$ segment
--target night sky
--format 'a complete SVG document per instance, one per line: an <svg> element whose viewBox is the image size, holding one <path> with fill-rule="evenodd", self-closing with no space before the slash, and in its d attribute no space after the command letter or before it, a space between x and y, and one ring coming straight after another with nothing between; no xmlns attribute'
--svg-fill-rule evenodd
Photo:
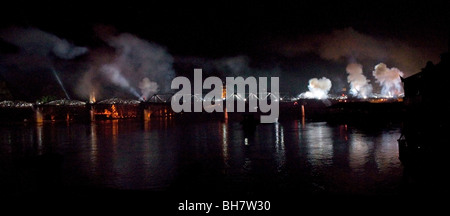
<svg viewBox="0 0 450 216"><path fill-rule="evenodd" d="M340 2L333 3L326 2L281 4L275 3L218 3L200 4L171 2L163 4L145 3L95 4L91 3L21 4L2 7L0 13L0 81L5 82L14 99L31 100L50 94L60 97L64 96L51 71L56 70L73 99L87 100L86 92L80 91L94 85L103 99L112 96L130 97L129 88L138 88L141 79L146 76L158 83L160 92L169 91L166 83L176 76L191 76L194 68L203 68L204 74L222 77L229 76L279 76L283 93L295 95L307 90L308 80L314 77L327 77L334 83L330 93L337 93L348 86L345 68L348 63L355 62L362 64L364 73L377 91L377 86L371 74L374 66L382 61L390 67L397 67L408 76L418 72L424 67L427 61L438 62L440 54L448 50L450 9L448 1L419 3L409 2ZM37 36L28 35L33 39L17 40L17 34L27 34L30 29L42 36L68 41L70 52L58 53L48 41L36 40ZM115 83L105 77L109 72L101 73L103 65L115 65L123 70L122 74L129 82L129 86ZM139 51L140 44L151 43L146 51ZM123 49L131 43L132 51L124 53ZM157 58L152 64L147 62L153 58ZM163 62L164 67L159 67L159 62ZM38 43L46 44L43 49Z"/></svg>

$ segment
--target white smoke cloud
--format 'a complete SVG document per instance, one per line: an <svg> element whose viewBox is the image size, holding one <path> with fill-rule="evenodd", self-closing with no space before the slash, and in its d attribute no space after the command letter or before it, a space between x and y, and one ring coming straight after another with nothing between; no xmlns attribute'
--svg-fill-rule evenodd
<svg viewBox="0 0 450 216"><path fill-rule="evenodd" d="M0 38L6 42L16 46L18 52L14 52L2 54L0 57L2 59L1 66L11 67L11 71L22 72L24 75L30 72L37 73L42 73L41 75L15 81L17 86L36 85L41 86L41 91L30 91L24 90L23 97L28 97L32 98L46 94L50 94L61 95L63 91L66 98L70 98L70 89L72 83L66 81L72 78L73 73L79 66L77 61L66 61L88 53L88 48L74 45L67 40L50 33L34 28L11 27L6 29L0 30ZM52 80L44 77L51 73L56 78ZM61 91L52 88L55 84L60 86Z"/></svg>
<svg viewBox="0 0 450 216"><path fill-rule="evenodd" d="M84 54L88 52L88 49L85 47L79 47L74 45L70 43L66 40L58 37L52 34L48 33L36 28L21 28L17 27L8 29L0 33L0 37L4 40L19 47L26 52L31 54L35 54L43 56L47 56L52 54L62 59L72 59L76 57Z"/></svg>
<svg viewBox="0 0 450 216"><path fill-rule="evenodd" d="M107 87L110 82L121 89L125 90L133 95L137 98L146 98L150 95L161 91L165 92L170 91L170 84L171 80L175 75L173 68L173 57L168 53L166 49L154 43L146 41L126 32L115 36L102 35L104 40L114 49L114 53L104 50L94 51L92 62L90 64L90 68L79 82L79 86L95 86L95 89L78 89L79 96L87 97L92 92L96 91L100 92ZM141 88L141 94L136 91L137 87ZM101 75L100 84L92 85L92 83L98 83Z"/></svg>
<svg viewBox="0 0 450 216"><path fill-rule="evenodd" d="M100 69L112 83L117 85L124 89L127 89L130 93L138 98L142 97L138 94L138 93L134 87L130 86L128 79L127 79L123 76L121 71L120 69L117 65L111 64L106 64L108 65L103 65Z"/></svg>
<svg viewBox="0 0 450 216"><path fill-rule="evenodd" d="M439 61L439 51L432 52L428 49L422 48L413 44L409 44L403 41L388 38L376 37L359 32L352 28L336 29L329 33L305 36L299 37L297 42L293 46L292 42L283 47L282 51L285 55L292 56L297 54L310 53L314 53L327 60L338 61L348 61L348 59L356 59L360 61L370 60L371 61L388 60L404 71L406 75L411 75L420 71L425 64L427 60Z"/></svg>
<svg viewBox="0 0 450 216"><path fill-rule="evenodd" d="M230 57L219 59L214 61L214 64L217 69L218 70L225 74L229 76L238 76L247 73L251 70L249 65L249 61L248 57L244 56L233 56L235 57Z"/></svg>
<svg viewBox="0 0 450 216"><path fill-rule="evenodd" d="M115 64L119 66L122 72L123 76L130 80L134 87L144 78L146 77L152 81L158 83L158 85L162 91L170 91L170 83L175 74L173 67L173 57L168 53L166 49L154 43L149 42L127 33L123 33L108 40L109 45L115 48L117 57L115 60Z"/></svg>
<svg viewBox="0 0 450 216"><path fill-rule="evenodd" d="M328 97L328 93L332 86L331 80L325 77L323 77L319 79L315 78L310 79L308 87L309 91L300 94L300 98L317 99L325 99Z"/></svg>
<svg viewBox="0 0 450 216"><path fill-rule="evenodd" d="M66 40L59 40L54 46L52 50L54 54L60 58L65 59L72 59L76 57L84 54L88 52L88 49L85 47L78 47L71 44Z"/></svg>
<svg viewBox="0 0 450 216"><path fill-rule="evenodd" d="M348 74L347 80L350 84L350 94L351 94L356 97L362 98L366 98L372 95L372 85L368 82L371 82L364 76L362 66L363 65L355 63L351 63L347 65L346 70Z"/></svg>
<svg viewBox="0 0 450 216"><path fill-rule="evenodd" d="M99 90L101 89L100 86L100 82L94 82L95 78L94 79L96 72L93 68L90 68L90 69L86 71L80 79L79 84L76 86L75 91L78 95L82 95L88 97L89 97L90 102L95 102L96 100L95 96L96 97L100 94Z"/></svg>
<svg viewBox="0 0 450 216"><path fill-rule="evenodd" d="M157 93L159 87L157 83L150 80L149 78L145 77L145 79L144 77L140 83L139 82L139 87L141 90L142 95L141 98L145 100L145 99L149 99L148 97L153 94Z"/></svg>
<svg viewBox="0 0 450 216"><path fill-rule="evenodd" d="M105 65L103 65L100 70L105 74L107 78L109 78L111 82L123 88L127 88L130 87L129 81L122 75L120 70L117 65L109 64Z"/></svg>
<svg viewBox="0 0 450 216"><path fill-rule="evenodd" d="M403 72L396 68L388 68L386 64L382 63L380 63L374 67L373 75L376 79L376 82L379 83L382 88L381 91L382 96L389 97L398 97L400 96L404 93L402 84L401 83L401 78L399 78L404 76Z"/></svg>

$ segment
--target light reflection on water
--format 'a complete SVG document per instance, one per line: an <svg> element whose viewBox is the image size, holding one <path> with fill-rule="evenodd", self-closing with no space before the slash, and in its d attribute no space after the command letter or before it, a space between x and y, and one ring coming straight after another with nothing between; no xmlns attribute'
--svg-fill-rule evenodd
<svg viewBox="0 0 450 216"><path fill-rule="evenodd" d="M369 147L373 147L374 145L371 139L369 139L361 134L357 133L354 134L350 136L350 141L349 164L352 169L356 172L360 172L364 170L364 166L365 166L369 158Z"/></svg>
<svg viewBox="0 0 450 216"><path fill-rule="evenodd" d="M333 134L330 127L326 126L326 123L312 123L305 126L307 128L302 129L303 137L307 137L305 141L307 148L307 157L309 162L315 167L321 167L328 166L332 165L333 149Z"/></svg>
<svg viewBox="0 0 450 216"><path fill-rule="evenodd" d="M275 134L276 138L275 143L275 152L277 167L277 171L280 172L281 172L285 164L286 157L285 152L284 133L284 131L283 126L278 123L276 123L275 126Z"/></svg>
<svg viewBox="0 0 450 216"><path fill-rule="evenodd" d="M90 129L90 142L91 146L90 153L91 160L90 158L91 164L91 168L92 172L97 172L98 168L98 160L97 155L98 151L97 142L97 133L96 128L97 130L97 125L93 123L92 122Z"/></svg>
<svg viewBox="0 0 450 216"><path fill-rule="evenodd" d="M229 182L246 185L256 181L267 181L289 188L303 187L329 191L365 193L378 189L377 182L384 181L383 189L387 190L397 186L402 173L396 141L400 135L398 128L373 129L369 132L345 125L333 125L323 122L290 121L273 124L263 124L247 130L238 122L195 122L186 124L166 119L146 122L114 120L98 122L90 124L71 124L51 123L5 126L0 127L0 145L1 155L19 159L33 155L55 153L64 156L63 170L65 185L89 185L108 188L164 190L174 186L186 187L193 182Z"/></svg>

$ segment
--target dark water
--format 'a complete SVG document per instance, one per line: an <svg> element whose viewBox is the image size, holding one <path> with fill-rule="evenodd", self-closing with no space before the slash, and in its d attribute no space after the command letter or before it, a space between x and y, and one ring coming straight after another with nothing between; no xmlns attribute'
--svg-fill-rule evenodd
<svg viewBox="0 0 450 216"><path fill-rule="evenodd" d="M0 146L3 181L1 189L20 195L40 190L48 181L56 183L47 186L60 189L72 190L88 188L153 191L202 192L212 192L219 194L254 194L265 193L340 194L363 195L398 194L403 174L403 168L398 158L397 140L400 136L399 127L393 126L374 128L360 128L353 126L315 122L288 121L275 124L263 124L246 130L239 122L222 122L218 121L186 123L167 120L161 120L149 122L112 120L92 124L58 123L2 125L0 129Z"/></svg>
<svg viewBox="0 0 450 216"><path fill-rule="evenodd" d="M263 124L245 129L239 122L202 121L196 122L184 122L169 120L158 120L149 122L126 120L111 120L88 124L59 122L39 124L27 123L0 125L0 198L21 204L19 208L39 201L38 209L55 202L72 209L97 208L101 201L106 205L99 208L115 212L115 207L124 207L127 211L131 209L167 211L171 214L178 214L177 203L189 200L219 203L223 200L271 200L272 212L261 215L272 215L281 210L297 212L300 206L305 209L318 209L330 213L351 211L360 214L355 207L373 208L382 212L391 207L398 207L400 213L412 206L422 206L424 200L430 200L433 196L415 196L409 199L416 203L404 202L405 197L417 194L407 171L398 158L397 140L400 136L400 126L395 124L379 124L350 125L322 122L285 121L275 124ZM429 181L423 188L427 191L435 184ZM435 188L437 198L441 191L441 186ZM234 211L218 215L236 215ZM421 175L428 179L434 179L426 175ZM0 200L0 206L6 205ZM28 200L26 205L23 200Z"/></svg>

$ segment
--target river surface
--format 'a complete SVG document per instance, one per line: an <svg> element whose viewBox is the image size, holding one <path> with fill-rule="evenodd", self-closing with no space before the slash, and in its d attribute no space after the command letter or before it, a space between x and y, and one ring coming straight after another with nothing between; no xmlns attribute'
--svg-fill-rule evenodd
<svg viewBox="0 0 450 216"><path fill-rule="evenodd" d="M361 127L323 122L303 122L299 120L286 121L275 124L260 124L255 127L245 128L238 122L205 121L197 122L181 122L170 120L158 120L146 122L127 120L109 120L89 124L58 122L54 123L1 125L0 129L1 175L3 175L1 189L13 194L19 195L41 190L41 187L60 188L72 190L88 188L147 191L212 192L223 194L241 193L245 194L274 193L330 194L373 195L398 194L402 180L403 168L398 158L397 140L400 136L400 128L395 125L376 127Z"/></svg>

